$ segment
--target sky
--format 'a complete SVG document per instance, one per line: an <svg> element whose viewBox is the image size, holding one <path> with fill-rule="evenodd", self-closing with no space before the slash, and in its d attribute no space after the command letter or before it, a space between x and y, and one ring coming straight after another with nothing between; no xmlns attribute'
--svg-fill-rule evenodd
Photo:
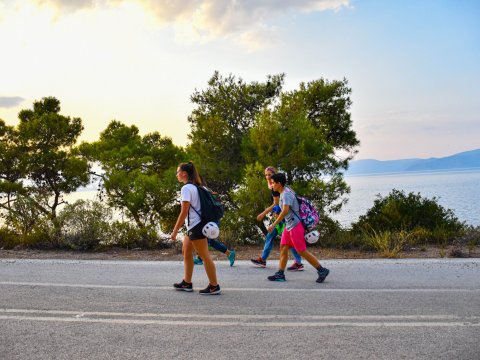
<svg viewBox="0 0 480 360"><path fill-rule="evenodd" d="M206 89L208 81L216 69L224 76L232 74L247 81L264 81L268 75L286 73L284 90L294 90L301 83L323 78L329 80L347 79L351 90L353 127L361 143L356 159L376 159L383 160L438 157L480 148L480 1L468 0L177 0L0 0L0 119L11 125L17 125L19 110L32 108L33 102L52 95L61 101L62 115L81 118L85 127L80 140L95 141L112 119L136 125L142 134L157 131L172 138L176 145L187 145L189 128L187 118L193 108L189 96L196 90Z"/></svg>

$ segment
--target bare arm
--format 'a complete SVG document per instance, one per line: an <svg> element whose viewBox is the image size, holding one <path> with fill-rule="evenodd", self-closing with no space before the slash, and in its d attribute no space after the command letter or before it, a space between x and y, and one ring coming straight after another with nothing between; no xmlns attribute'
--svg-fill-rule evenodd
<svg viewBox="0 0 480 360"><path fill-rule="evenodd" d="M273 204L271 205L267 208L260 214L257 217L257 221L261 221L269 212L271 212L274 206L279 204L279 196L275 196L274 198L273 196Z"/></svg>
<svg viewBox="0 0 480 360"><path fill-rule="evenodd" d="M179 230L184 223L186 218L187 217L190 206L190 202L186 201L182 201L181 204L181 210L176 222L175 226L173 230L170 238L175 241Z"/></svg>

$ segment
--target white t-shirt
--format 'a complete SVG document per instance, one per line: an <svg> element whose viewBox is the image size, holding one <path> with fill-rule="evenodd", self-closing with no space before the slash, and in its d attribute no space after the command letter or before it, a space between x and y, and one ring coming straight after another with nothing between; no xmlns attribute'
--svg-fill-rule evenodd
<svg viewBox="0 0 480 360"><path fill-rule="evenodd" d="M201 218L197 212L201 214L201 208L200 201L198 193L198 190L195 185L191 184L185 184L181 189L181 193L180 200L181 202L186 201L190 202L190 207L188 216L185 220L185 224L188 230L189 230L201 222Z"/></svg>

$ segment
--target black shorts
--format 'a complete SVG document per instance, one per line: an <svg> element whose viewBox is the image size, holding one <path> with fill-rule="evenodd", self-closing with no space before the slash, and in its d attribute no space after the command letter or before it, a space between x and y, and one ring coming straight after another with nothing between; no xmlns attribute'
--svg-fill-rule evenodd
<svg viewBox="0 0 480 360"><path fill-rule="evenodd" d="M194 227L187 231L187 235L189 236L189 239L193 241L196 240L206 239L206 237L202 232L202 230L205 224L202 220L200 223L194 226Z"/></svg>

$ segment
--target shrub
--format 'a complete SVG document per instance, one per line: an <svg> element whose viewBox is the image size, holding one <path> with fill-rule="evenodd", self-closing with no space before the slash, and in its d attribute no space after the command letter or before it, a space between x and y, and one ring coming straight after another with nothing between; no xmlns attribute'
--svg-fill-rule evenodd
<svg viewBox="0 0 480 360"><path fill-rule="evenodd" d="M75 250L93 250L97 249L101 246L106 246L111 242L112 234L111 224L112 218L112 210L100 202L94 201L79 200L74 203L67 205L60 214L58 220L62 230L62 235L65 246Z"/></svg>
<svg viewBox="0 0 480 360"><path fill-rule="evenodd" d="M385 197L379 196L374 202L374 206L368 210L366 214L361 216L359 220L352 225L353 230L358 233L374 231L376 233L388 232L397 233L404 231L417 233L414 238L418 241L424 236L438 243L443 243L463 232L465 228L465 224L459 221L451 209L446 209L439 205L436 198L430 199L424 198L418 193L410 193L407 195L402 191L393 189L391 193Z"/></svg>
<svg viewBox="0 0 480 360"><path fill-rule="evenodd" d="M114 238L116 240L109 244L129 249L140 248L145 249L164 248L168 248L172 246L172 242L167 238L161 238L154 227L150 226L141 229L132 223L115 221L112 225L113 240Z"/></svg>
<svg viewBox="0 0 480 360"><path fill-rule="evenodd" d="M0 230L0 248L3 249L11 249L15 247L15 246L19 244L19 237L17 233L10 229L6 227L1 227Z"/></svg>
<svg viewBox="0 0 480 360"><path fill-rule="evenodd" d="M322 247L326 247L343 249L347 249L358 248L363 247L364 243L361 236L348 229L339 229L330 233L324 234L321 233L320 241L317 244Z"/></svg>
<svg viewBox="0 0 480 360"><path fill-rule="evenodd" d="M58 242L54 235L55 232L52 226L49 226L48 222L41 218L34 226L27 231L21 232L17 229L7 226L0 228L0 248L11 249L17 246L34 248L47 249L59 247Z"/></svg>
<svg viewBox="0 0 480 360"><path fill-rule="evenodd" d="M453 241L453 248L450 255L453 257L468 257L473 256L473 253L478 245L480 245L480 227L469 226L465 229L464 233L457 237Z"/></svg>
<svg viewBox="0 0 480 360"><path fill-rule="evenodd" d="M29 236L34 231L36 231L40 228L49 227L45 224L49 222L46 214L41 212L35 204L34 200L39 202L44 201L43 196L38 195L32 198L20 196L14 201L9 210L2 214L5 220L5 224L7 228L12 230L19 235L18 242L21 243L23 238Z"/></svg>
<svg viewBox="0 0 480 360"><path fill-rule="evenodd" d="M389 231L377 232L373 231L370 233L365 235L365 240L366 244L380 253L380 255L389 258L394 258L398 257L399 253L403 248L408 241L410 234L403 231L392 233Z"/></svg>
<svg viewBox="0 0 480 360"><path fill-rule="evenodd" d="M474 247L480 245L480 226L474 227L472 226L468 226L462 234L456 238L455 237L454 243L459 245L462 246Z"/></svg>

